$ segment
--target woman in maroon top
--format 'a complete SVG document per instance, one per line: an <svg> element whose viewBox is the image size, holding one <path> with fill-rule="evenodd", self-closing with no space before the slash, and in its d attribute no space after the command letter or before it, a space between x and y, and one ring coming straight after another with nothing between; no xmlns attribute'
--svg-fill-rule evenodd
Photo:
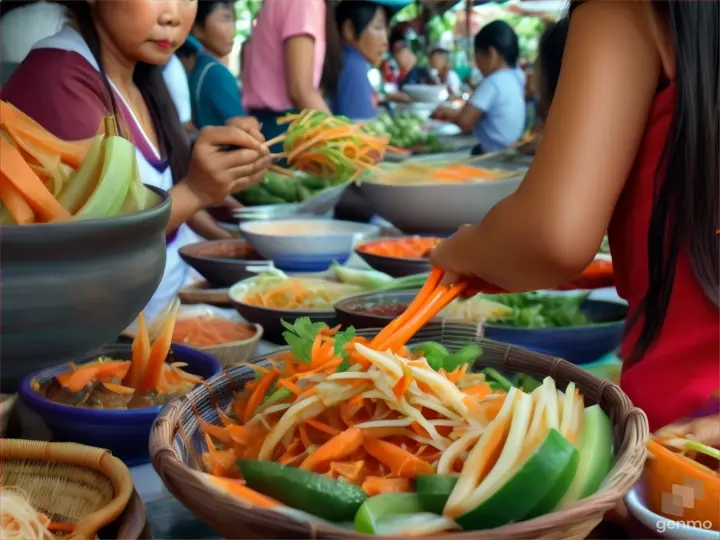
<svg viewBox="0 0 720 540"><path fill-rule="evenodd" d="M197 9L195 1L114 0L64 1L77 27L66 27L57 34L38 43L18 68L2 91L2 98L12 103L57 136L67 140L86 139L95 135L105 116L113 114L118 118L122 133L135 144L139 175L143 182L169 191L172 201L172 211L169 224L165 271L161 283L143 313L150 321L173 299L186 280L188 268L179 255L179 247L196 239L185 222L193 219L196 227L215 224L203 209L222 203L228 195L260 181L270 162L269 152L264 146L257 122L251 119L233 119L225 126L205 128L199 133L192 151L162 76L162 68L187 37Z"/></svg>
<svg viewBox="0 0 720 540"><path fill-rule="evenodd" d="M618 292L629 302L630 314L622 351L624 366L621 385L635 404L645 410L653 430L704 408L720 385L719 242L720 158L720 108L719 67L720 3L687 0L623 2L593 0L574 4L559 83L536 158L518 191L497 204L480 223L464 227L432 251L431 262L449 272L448 282L460 275L471 275L508 290L518 291L553 287L576 276L594 257L608 230Z"/></svg>

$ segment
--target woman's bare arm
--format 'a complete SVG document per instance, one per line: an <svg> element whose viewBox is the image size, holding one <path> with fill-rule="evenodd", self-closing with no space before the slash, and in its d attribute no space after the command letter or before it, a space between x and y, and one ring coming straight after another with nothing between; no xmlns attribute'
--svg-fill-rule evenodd
<svg viewBox="0 0 720 540"><path fill-rule="evenodd" d="M599 248L619 196L630 173L642 138L661 72L660 57L652 36L647 8L642 2L618 2L594 0L581 5L573 14L560 79L541 143L531 168L517 191L497 204L480 223L462 228L433 252L431 257L436 266L462 274L472 274L509 290L529 290L554 286L577 275L593 258Z"/></svg>
<svg viewBox="0 0 720 540"><path fill-rule="evenodd" d="M289 38L284 42L286 83L288 95L296 110L312 109L330 113L329 107L323 98L319 89L315 88L313 77L314 71L314 61L315 41L313 37L308 35L300 35Z"/></svg>

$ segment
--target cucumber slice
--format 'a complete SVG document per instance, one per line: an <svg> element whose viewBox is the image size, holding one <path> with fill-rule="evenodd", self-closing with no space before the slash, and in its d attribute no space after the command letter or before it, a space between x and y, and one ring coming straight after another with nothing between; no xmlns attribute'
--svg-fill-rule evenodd
<svg viewBox="0 0 720 540"><path fill-rule="evenodd" d="M477 507L455 520L466 530L477 530L498 527L521 519L541 503L554 487L562 481L564 475L574 475L574 469L570 466L577 451L557 430L552 429L539 447L493 495Z"/></svg>
<svg viewBox="0 0 720 540"><path fill-rule="evenodd" d="M423 504L426 511L438 514L442 514L443 510L448 499L458 480L458 476L438 475L425 475L416 478L415 485L416 492L423 500Z"/></svg>
<svg viewBox="0 0 720 540"><path fill-rule="evenodd" d="M584 411L579 444L579 451L580 457L575 477L559 505L564 506L591 495L596 492L611 469L614 457L613 452L613 430L611 421L599 405L588 406Z"/></svg>
<svg viewBox="0 0 720 540"><path fill-rule="evenodd" d="M353 519L357 511L367 498L365 492L357 486L305 470L282 465L274 462L259 461L238 461L238 464L249 487L294 508L332 522L345 522Z"/></svg>

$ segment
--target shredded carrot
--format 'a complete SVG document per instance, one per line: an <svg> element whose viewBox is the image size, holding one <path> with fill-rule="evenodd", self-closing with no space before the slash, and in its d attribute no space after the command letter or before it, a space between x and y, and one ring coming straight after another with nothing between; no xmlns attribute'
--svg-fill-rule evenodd
<svg viewBox="0 0 720 540"><path fill-rule="evenodd" d="M405 478L415 478L421 475L434 475L435 471L432 465L392 443L378 439L366 438L364 442L364 446L367 452L389 468L393 476Z"/></svg>
<svg viewBox="0 0 720 540"><path fill-rule="evenodd" d="M314 470L324 463L343 460L354 453L362 446L364 439L364 435L361 429L354 428L349 428L335 436L317 449L307 457L300 467L304 469ZM301 427L301 437L303 432Z"/></svg>
<svg viewBox="0 0 720 540"><path fill-rule="evenodd" d="M370 497L377 495L389 493L404 493L413 491L413 486L411 480L407 478L386 478L374 476L368 476L362 484L363 491Z"/></svg>
<svg viewBox="0 0 720 540"><path fill-rule="evenodd" d="M251 395L244 412L244 422L248 423L256 409L261 404L272 384L279 375L279 371L273 369L267 373L262 377Z"/></svg>

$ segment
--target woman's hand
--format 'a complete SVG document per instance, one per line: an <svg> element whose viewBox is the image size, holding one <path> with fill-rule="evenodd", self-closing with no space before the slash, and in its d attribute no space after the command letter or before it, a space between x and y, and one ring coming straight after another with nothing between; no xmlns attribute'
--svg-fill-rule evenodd
<svg viewBox="0 0 720 540"><path fill-rule="evenodd" d="M228 195L247 188L261 181L271 163L270 151L264 146L264 139L259 130L259 125L254 118L236 118L229 121L227 126L205 127L199 134L194 147L189 170L185 182L196 198L200 208L206 208L223 202Z"/></svg>
<svg viewBox="0 0 720 540"><path fill-rule="evenodd" d="M472 237L472 225L463 225L458 229L456 233L441 242L430 252L429 257L432 266L443 270L447 273L451 273L457 275L467 275L471 274L471 269L465 256L468 243L468 237Z"/></svg>

